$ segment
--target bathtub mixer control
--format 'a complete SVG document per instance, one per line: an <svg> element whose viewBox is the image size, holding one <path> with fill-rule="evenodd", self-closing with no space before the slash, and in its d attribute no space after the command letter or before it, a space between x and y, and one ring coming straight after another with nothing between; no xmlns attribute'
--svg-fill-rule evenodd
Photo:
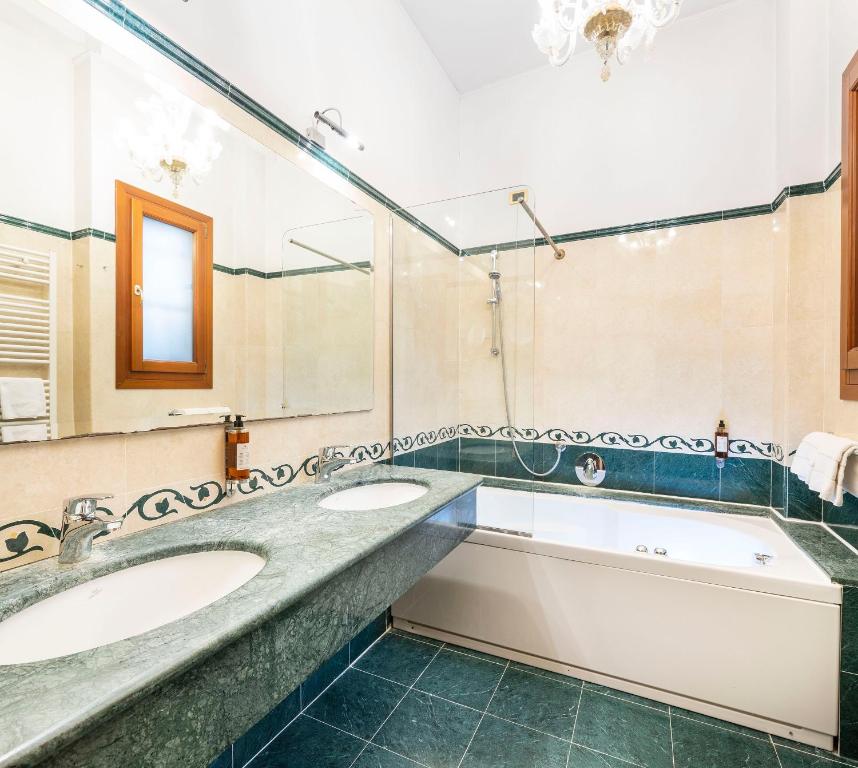
<svg viewBox="0 0 858 768"><path fill-rule="evenodd" d="M766 565L772 558L773 556L769 554L761 553L758 552L753 554L757 562L762 565Z"/></svg>
<svg viewBox="0 0 858 768"><path fill-rule="evenodd" d="M606 468L604 460L596 453L588 452L579 456L575 464L575 471L578 478L581 483L588 486L597 486L604 480L606 473Z"/></svg>
<svg viewBox="0 0 858 768"><path fill-rule="evenodd" d="M662 547L657 547L653 549L653 554L660 556L667 556L667 552L666 548ZM639 553L648 553L649 551L646 545L642 544L636 545L635 551Z"/></svg>

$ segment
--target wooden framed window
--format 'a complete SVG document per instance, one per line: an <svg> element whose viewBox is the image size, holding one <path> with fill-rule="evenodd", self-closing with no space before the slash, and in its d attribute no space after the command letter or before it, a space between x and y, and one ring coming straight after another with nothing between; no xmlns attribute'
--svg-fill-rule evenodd
<svg viewBox="0 0 858 768"><path fill-rule="evenodd" d="M842 210L841 233L842 262L841 279L841 399L858 401L858 51L843 74L842 141Z"/></svg>
<svg viewBox="0 0 858 768"><path fill-rule="evenodd" d="M212 346L212 218L118 181L116 181L116 388L121 389L203 389L212 387L213 373Z"/></svg>

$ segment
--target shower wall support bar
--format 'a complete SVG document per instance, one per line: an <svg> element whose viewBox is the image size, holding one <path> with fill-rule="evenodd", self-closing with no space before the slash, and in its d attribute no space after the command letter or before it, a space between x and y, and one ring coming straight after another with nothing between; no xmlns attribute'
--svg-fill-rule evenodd
<svg viewBox="0 0 858 768"><path fill-rule="evenodd" d="M290 238L288 242L298 247L302 248L346 267L368 275L371 274L371 270L352 264L297 240Z"/></svg>
<svg viewBox="0 0 858 768"><path fill-rule="evenodd" d="M511 196L511 202L520 204L524 210L541 233L548 244L554 250L556 260L562 260L566 254L564 249L558 246L527 203L525 192L514 192Z"/></svg>

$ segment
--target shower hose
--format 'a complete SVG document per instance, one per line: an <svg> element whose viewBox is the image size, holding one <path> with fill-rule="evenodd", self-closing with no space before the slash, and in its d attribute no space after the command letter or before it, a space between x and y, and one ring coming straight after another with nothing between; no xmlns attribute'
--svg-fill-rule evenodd
<svg viewBox="0 0 858 768"><path fill-rule="evenodd" d="M512 420L508 392L507 371L504 347L503 316L502 304L499 300L495 305L497 314L500 359L506 420L507 427L515 455L521 466L531 475L537 477L545 477L553 473L559 465L565 446L559 443L555 443L556 458L551 468L543 472L539 472L529 467L523 459L516 444L515 437L517 433Z"/></svg>

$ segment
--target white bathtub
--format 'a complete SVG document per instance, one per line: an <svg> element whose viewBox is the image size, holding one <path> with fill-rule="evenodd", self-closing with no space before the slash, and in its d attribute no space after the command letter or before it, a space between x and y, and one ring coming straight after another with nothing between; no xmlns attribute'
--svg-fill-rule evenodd
<svg viewBox="0 0 858 768"><path fill-rule="evenodd" d="M478 492L478 529L393 606L394 623L403 628L687 708L828 749L837 733L841 590L770 519L609 500L481 487ZM755 555L771 555L764 566ZM655 548L665 548L667 555L654 555Z"/></svg>

